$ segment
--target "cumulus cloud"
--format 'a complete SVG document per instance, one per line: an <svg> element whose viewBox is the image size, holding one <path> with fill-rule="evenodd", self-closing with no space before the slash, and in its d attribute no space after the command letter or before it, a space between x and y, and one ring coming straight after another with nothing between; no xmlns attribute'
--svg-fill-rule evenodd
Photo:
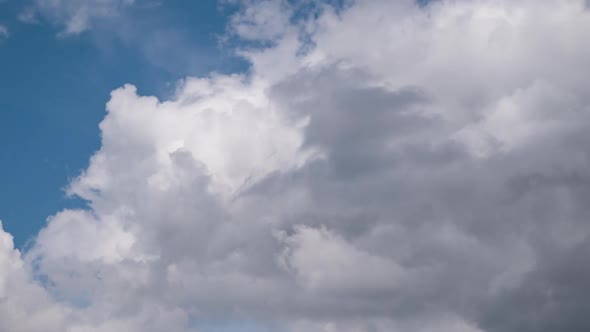
<svg viewBox="0 0 590 332"><path fill-rule="evenodd" d="M584 263L589 257L590 183L588 141L590 47L580 42L590 31L590 14L584 0L436 1L422 6L411 0L356 1L339 6L323 5L299 12L283 2L247 2L245 6L264 7L264 11L239 11L231 28L246 39L272 39L273 44L239 51L253 64L249 73L183 79L174 97L165 101L141 95L130 84L113 91L101 127L102 144L85 171L69 185L69 192L88 201L89 210L64 210L52 216L24 256L13 249L9 234L0 232L0 286L3 304L17 303L0 310L2 329L40 332L41 320L58 331L194 331L246 322L256 330L317 331L458 331L473 332L582 331L590 328L585 300L590 294L589 272ZM21 316L5 313L8 307L21 312Z"/></svg>
<svg viewBox="0 0 590 332"><path fill-rule="evenodd" d="M12 236L4 231L0 222L0 311L1 327L5 330L22 332L51 331L58 331L64 329L64 321L65 309L52 302L42 288L32 281L19 251L14 249Z"/></svg>

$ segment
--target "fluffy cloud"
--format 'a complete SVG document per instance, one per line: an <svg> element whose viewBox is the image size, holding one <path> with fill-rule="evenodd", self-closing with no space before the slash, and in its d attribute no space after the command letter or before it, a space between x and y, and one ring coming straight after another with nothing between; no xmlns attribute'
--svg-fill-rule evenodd
<svg viewBox="0 0 590 332"><path fill-rule="evenodd" d="M255 330L318 331L463 331L467 332L582 331L590 327L587 316L589 239L590 158L587 152L590 69L586 64L590 47L580 42L590 31L590 13L582 0L440 1L421 6L410 0L358 1L338 7L307 2L311 9L294 8L280 1L247 2L233 22L233 29L245 39L272 40L272 44L240 51L253 64L249 74L187 79L180 83L175 97L168 101L142 96L130 84L113 91L102 124L102 146L90 159L90 166L70 184L69 192L89 201L89 210L64 210L51 217L30 250L21 258L7 234L0 235L0 281L18 286L0 288L5 303L16 303L23 314L0 320L0 326L11 331L20 317L36 317L62 331L188 331L244 324ZM34 320L22 320L26 331L40 331ZM44 301L27 302L29 291Z"/></svg>
<svg viewBox="0 0 590 332"><path fill-rule="evenodd" d="M21 332L56 331L63 330L65 310L50 300L45 291L31 280L19 251L13 248L12 236L4 231L0 222L0 313L1 327L5 330Z"/></svg>

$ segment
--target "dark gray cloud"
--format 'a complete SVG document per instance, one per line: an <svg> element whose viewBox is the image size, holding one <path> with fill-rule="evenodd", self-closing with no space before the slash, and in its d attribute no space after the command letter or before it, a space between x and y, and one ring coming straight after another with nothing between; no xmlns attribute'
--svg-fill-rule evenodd
<svg viewBox="0 0 590 332"><path fill-rule="evenodd" d="M503 292L491 300L489 305L485 309L481 318L481 323L488 331L583 331L590 328L590 323L586 314L588 310L587 299L590 289L588 279L590 272L586 264L589 253L588 240L565 250L557 248L544 248L535 269L527 274L520 287Z"/></svg>

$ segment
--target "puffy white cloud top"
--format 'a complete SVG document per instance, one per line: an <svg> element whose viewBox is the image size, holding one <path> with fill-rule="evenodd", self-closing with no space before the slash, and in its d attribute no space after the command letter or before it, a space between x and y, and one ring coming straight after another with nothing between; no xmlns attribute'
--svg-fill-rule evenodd
<svg viewBox="0 0 590 332"><path fill-rule="evenodd" d="M180 82L176 95L168 101L141 95L130 84L113 91L101 126L102 146L91 158L89 167L69 185L69 192L89 201L89 210L63 210L50 218L30 249L22 255L13 248L11 236L0 231L0 330L37 332L184 331L215 331L224 327L248 326L248 331L332 332L385 331L497 332L590 331L587 300L590 295L590 149L590 43L590 12L584 0L440 0L422 6L411 0L356 0L338 6L309 1L291 2L246 0L232 21L231 33L259 46L239 50L253 65L248 74L188 78ZM84 28L70 19L71 33ZM109 12L109 1L95 2ZM60 0L44 4L56 9Z"/></svg>

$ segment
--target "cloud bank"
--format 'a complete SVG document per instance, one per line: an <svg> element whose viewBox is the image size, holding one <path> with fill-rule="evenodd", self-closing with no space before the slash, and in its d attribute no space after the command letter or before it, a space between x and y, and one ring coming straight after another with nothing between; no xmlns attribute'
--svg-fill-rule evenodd
<svg viewBox="0 0 590 332"><path fill-rule="evenodd" d="M590 46L582 42L590 32L590 13L583 0L439 1L420 6L411 0L358 0L340 6L310 2L297 5L273 1L248 1L232 21L232 31L239 37L263 43L239 51L253 64L249 73L184 79L171 101L140 95L130 84L113 91L101 124L102 144L85 171L69 185L69 192L90 202L88 210L63 210L52 217L25 254L14 249L10 235L0 231L0 329L11 331L216 331L228 327L237 330L307 332L408 331L477 332L582 331L590 329L587 301L590 291L590 239L589 74Z"/></svg>

